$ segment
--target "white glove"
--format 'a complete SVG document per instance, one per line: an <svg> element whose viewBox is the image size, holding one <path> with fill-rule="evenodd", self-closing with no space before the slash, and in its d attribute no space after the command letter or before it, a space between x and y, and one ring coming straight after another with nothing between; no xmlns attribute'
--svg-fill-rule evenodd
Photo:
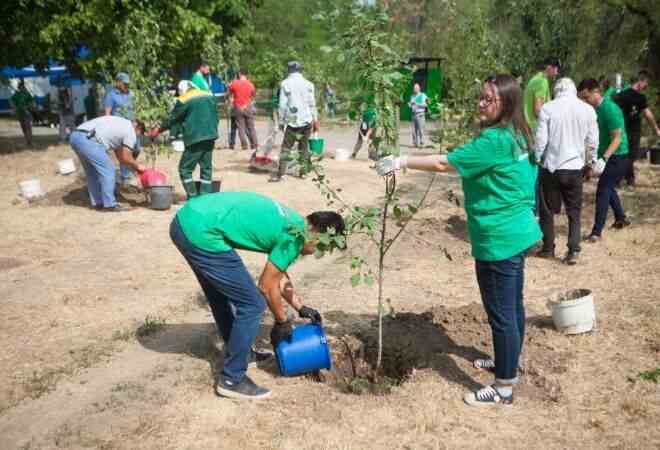
<svg viewBox="0 0 660 450"><path fill-rule="evenodd" d="M376 170L379 175L384 176L394 171L402 169L407 167L407 156L400 157L388 156L383 158L382 158L376 162Z"/></svg>
<svg viewBox="0 0 660 450"><path fill-rule="evenodd" d="M605 159L599 158L595 163L593 167L594 174L597 175L601 175L605 169L606 163Z"/></svg>

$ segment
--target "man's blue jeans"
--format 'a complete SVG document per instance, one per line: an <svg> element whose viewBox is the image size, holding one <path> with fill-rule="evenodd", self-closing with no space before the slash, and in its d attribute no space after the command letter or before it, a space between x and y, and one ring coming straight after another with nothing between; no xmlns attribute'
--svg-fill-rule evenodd
<svg viewBox="0 0 660 450"><path fill-rule="evenodd" d="M493 337L496 382L505 385L510 385L518 382L518 373L519 359L523 344L525 332L525 314L523 298L525 257L526 251L507 259L498 261L484 261L476 260L476 273L483 304L487 314Z"/></svg>
<svg viewBox="0 0 660 450"><path fill-rule="evenodd" d="M88 191L92 207L99 207L110 208L116 206L115 189L115 167L105 148L93 138L88 138L86 133L75 131L70 135L70 143L73 149L78 156L84 171L86 175Z"/></svg>
<svg viewBox="0 0 660 450"><path fill-rule="evenodd" d="M245 376L252 346L257 337L262 314L266 307L266 301L254 282L252 277L235 250L214 253L202 250L194 246L184 234L176 216L170 225L170 235L173 242L187 261L195 274L206 296L224 344L224 366L222 376L235 383L240 383Z"/></svg>
<svg viewBox="0 0 660 450"><path fill-rule="evenodd" d="M617 184L629 173L630 161L626 155L613 155L608 160L604 170L599 179L596 194L596 212L594 225L591 234L593 235L600 236L605 225L609 207L612 207L616 221L623 221L626 217L616 189Z"/></svg>

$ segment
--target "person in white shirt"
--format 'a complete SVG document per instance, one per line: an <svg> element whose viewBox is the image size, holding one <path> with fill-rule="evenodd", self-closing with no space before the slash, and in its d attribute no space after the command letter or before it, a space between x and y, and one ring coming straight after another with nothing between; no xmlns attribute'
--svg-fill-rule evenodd
<svg viewBox="0 0 660 450"><path fill-rule="evenodd" d="M562 78L555 84L554 91L555 99L543 105L539 114L536 135L536 156L541 165L540 179L541 191L540 223L543 233L543 248L536 256L550 258L554 258L555 248L554 215L559 213L563 201L569 222L568 249L564 262L570 265L576 265L580 250L581 229L580 218L582 205L583 175L586 167L593 167L596 163L596 150L599 142L597 118L593 108L578 98L576 86L570 78Z"/></svg>
<svg viewBox="0 0 660 450"><path fill-rule="evenodd" d="M312 131L317 132L320 126L318 119L318 114L315 97L315 90L314 85L302 76L302 66L299 62L293 61L288 63L288 76L281 84L279 102L280 127L285 131L280 153L278 171L273 173L269 181L281 181L289 163L291 151L297 142L300 155L301 169L300 174L304 176L306 167L311 161L309 150L309 139Z"/></svg>

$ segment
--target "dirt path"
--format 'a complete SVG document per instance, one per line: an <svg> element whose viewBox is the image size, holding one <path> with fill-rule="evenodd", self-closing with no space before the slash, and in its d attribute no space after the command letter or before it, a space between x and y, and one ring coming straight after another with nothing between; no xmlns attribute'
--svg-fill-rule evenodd
<svg viewBox="0 0 660 450"><path fill-rule="evenodd" d="M463 210L447 197L449 190L460 194L459 179L450 175L438 176L424 209L392 252L387 268L386 293L395 317L386 319L386 348L407 379L388 396L352 395L335 385L302 378L279 378L273 365L250 369L250 376L274 390L274 398L250 405L216 398L212 388L212 373L220 362L210 316L191 273L169 240L167 229L174 211L158 212L140 207L123 214L102 214L89 210L79 180L56 175L57 161L73 154L67 146L51 146L52 133L40 133L40 150L24 150L4 121L0 126L0 282L2 287L0 341L0 449L98 448L102 449L315 448L660 448L660 386L637 378L638 372L660 367L660 277L656 276L660 263L660 170L643 164L639 190L622 194L635 226L617 233L607 230L603 244L585 248L579 265L568 268L556 262L528 258L526 300L529 331L524 356L526 372L513 409L484 411L465 408L461 399L465 389L490 380L489 375L472 369L471 358L491 352L489 332L481 311ZM309 303L322 311L333 346L344 335L364 336L368 349L376 311L374 290L366 287L350 288L347 255L335 255L319 260L308 258L292 267L292 277ZM223 179L223 190L252 190L265 193L304 213L323 205L313 182L294 179L276 185L268 184L264 175L246 172L247 152L222 150L215 153L215 174ZM595 333L565 337L553 329L545 303L550 293L577 287L593 289L599 319ZM328 175L356 205L370 206L380 201L383 188L363 155L357 162L326 161ZM36 175L50 194L46 201L29 204L17 196L17 182ZM354 129L336 127L323 130L327 148L353 147ZM399 180L408 199L418 198L430 175L410 172ZM593 222L593 183L587 187L584 232ZM256 275L265 260L261 255L243 254L249 269ZM559 217L559 250L565 245L566 220ZM176 158L160 165L176 180ZM262 331L267 336L270 319L267 315ZM350 242L356 253L365 244ZM265 137L266 125L259 123L259 134ZM408 132L402 132L402 142L409 142Z"/></svg>

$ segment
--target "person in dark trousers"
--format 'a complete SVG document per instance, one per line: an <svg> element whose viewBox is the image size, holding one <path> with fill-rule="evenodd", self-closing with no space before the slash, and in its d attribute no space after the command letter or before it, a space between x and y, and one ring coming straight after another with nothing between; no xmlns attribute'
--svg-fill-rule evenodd
<svg viewBox="0 0 660 450"><path fill-rule="evenodd" d="M628 138L629 152L628 156L630 163L629 169L625 179L629 186L635 187L635 172L634 165L635 161L639 159L640 155L641 125L641 117L644 116L656 136L660 137L660 130L652 112L648 106L647 97L641 92L649 86L650 78L650 73L646 71L641 71L632 86L612 96L613 101L621 108L624 116L625 128Z"/></svg>
<svg viewBox="0 0 660 450"><path fill-rule="evenodd" d="M248 78L248 72L245 68L239 70L239 78L229 85L229 92L232 100L233 108L233 113L237 127L242 149L246 151L249 142L251 150L257 150L258 146L258 140L255 125L255 121L253 107L253 101L256 94L256 90L254 85Z"/></svg>
<svg viewBox="0 0 660 450"><path fill-rule="evenodd" d="M185 147L179 165L179 174L188 198L190 199L202 194L206 194L212 192L213 155L214 143L218 136L218 118L215 97L209 92L192 87L183 95L178 98L174 108L167 119L163 121L159 128L152 129L149 136L154 140L162 131L172 128L176 123L183 128L183 140ZM198 164L200 168L200 186L199 193L193 179L193 172Z"/></svg>
<svg viewBox="0 0 660 450"><path fill-rule="evenodd" d="M279 107L280 128L284 131L284 135L279 156L279 163L277 171L271 174L269 181L278 182L282 180L291 159L290 154L297 143L299 151L300 175L304 176L311 161L311 157L309 149L309 139L313 131L319 131L320 125L316 103L314 85L305 78L302 73L303 69L302 64L296 61L290 61L287 66L288 76L281 84L280 88Z"/></svg>
<svg viewBox="0 0 660 450"><path fill-rule="evenodd" d="M21 127L25 139L28 146L32 145L32 124L33 120L32 109L34 106L34 98L28 91L23 80L21 80L18 86L18 90L14 93L10 99L10 103L12 108L15 113Z"/></svg>
<svg viewBox="0 0 660 450"><path fill-rule="evenodd" d="M628 158L629 149L623 114L620 108L609 98L602 95L598 81L594 79L584 79L578 87L580 97L596 109L599 131L598 158L606 161L605 168L598 181L596 197L596 208L594 224L591 232L586 238L587 242L595 243L600 241L605 224L610 205L615 215L614 229L621 229L631 224L626 217L624 210L616 189L617 185L628 173L630 162Z"/></svg>
<svg viewBox="0 0 660 450"><path fill-rule="evenodd" d="M494 370L495 379L493 384L465 394L464 401L471 406L513 405L513 388L518 382L519 360L525 336L524 277L526 253L542 236L532 210L535 199L535 184L538 170L533 162L533 135L523 115L522 94L518 82L510 75L502 74L488 78L483 84L478 104L482 130L479 136L446 155L387 157L377 161L376 170L381 176L403 168L433 172L446 172L457 171L461 178L465 199L464 203L477 278L483 304L488 316L493 338L494 358L478 359L473 362L475 368Z"/></svg>
<svg viewBox="0 0 660 450"><path fill-rule="evenodd" d="M250 192L224 192L203 196L189 201L178 212L170 226L171 239L187 261L206 295L220 335L224 342L224 367L216 380L215 391L220 396L239 399L260 399L270 396L270 391L255 384L246 374L249 362L256 356L252 349L258 333L263 312L267 305L276 320L271 332L271 344L275 350L280 342L289 338L293 330L282 299L297 311L299 316L317 322L322 322L319 312L305 305L301 297L295 293L287 272L288 268L301 256L313 254L317 245L316 235L333 228L336 234L343 235L345 224L339 213L325 211L315 212L304 218L294 210L265 196ZM267 262L256 285L236 249L268 254Z"/></svg>
<svg viewBox="0 0 660 450"><path fill-rule="evenodd" d="M570 265L576 264L581 248L581 217L583 188L583 174L585 166L594 167L596 160L596 150L598 146L598 127L596 113L592 107L578 98L576 86L570 78L562 78L554 85L554 100L543 105L538 116L536 135L536 159L541 162L540 181L541 189L540 222L543 233L543 248L536 256L548 258L555 258L555 242L554 215L560 213L563 202L569 222L568 251L563 261Z"/></svg>
<svg viewBox="0 0 660 450"><path fill-rule="evenodd" d="M84 99L84 104L85 110L86 120L90 120L96 118L98 115L98 98L96 90L94 87L89 89L88 94Z"/></svg>
<svg viewBox="0 0 660 450"><path fill-rule="evenodd" d="M366 143L367 150L369 150L371 140L376 128L377 112L375 106L371 105L366 108L366 109L362 115L361 121L359 127L357 140L352 153L351 158L356 159L358 154L362 147L365 141Z"/></svg>

